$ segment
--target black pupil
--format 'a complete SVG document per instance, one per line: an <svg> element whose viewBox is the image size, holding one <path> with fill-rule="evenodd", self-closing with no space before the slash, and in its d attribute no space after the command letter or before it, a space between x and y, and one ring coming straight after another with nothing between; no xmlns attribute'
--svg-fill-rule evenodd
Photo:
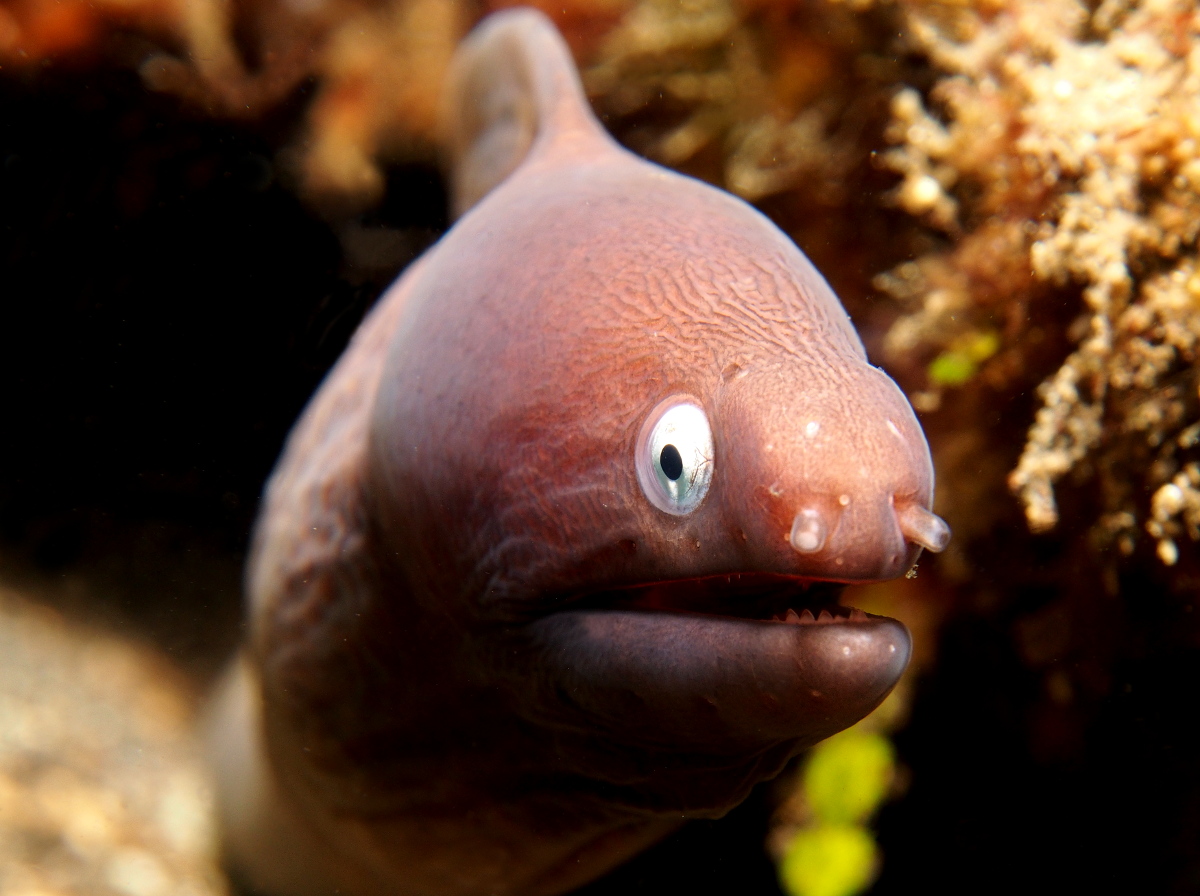
<svg viewBox="0 0 1200 896"><path fill-rule="evenodd" d="M683 473L683 462L679 451L673 444L667 444L661 451L659 461L663 472L671 481L677 481Z"/></svg>

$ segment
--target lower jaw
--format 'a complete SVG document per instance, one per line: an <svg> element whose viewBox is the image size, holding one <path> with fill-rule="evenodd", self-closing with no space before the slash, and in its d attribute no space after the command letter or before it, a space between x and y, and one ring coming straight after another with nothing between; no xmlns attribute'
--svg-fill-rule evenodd
<svg viewBox="0 0 1200 896"><path fill-rule="evenodd" d="M538 691L524 694L538 718L592 733L606 742L653 750L731 757L762 752L785 742L798 750L857 722L883 700L906 667L912 644L906 628L895 620L846 611L840 622L830 611L830 620L794 623L639 608L627 609L569 609L531 623L525 631L532 676Z"/></svg>

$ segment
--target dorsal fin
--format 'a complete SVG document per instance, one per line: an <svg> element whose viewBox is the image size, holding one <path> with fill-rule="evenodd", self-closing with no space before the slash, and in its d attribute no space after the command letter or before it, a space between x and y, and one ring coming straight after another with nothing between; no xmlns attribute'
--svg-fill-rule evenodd
<svg viewBox="0 0 1200 896"><path fill-rule="evenodd" d="M452 213L458 218L512 173L526 158L546 152L613 145L589 108L571 53L553 24L541 13L531 9L516 9L494 14L467 37L456 53L450 74L445 106L446 132L451 164Z"/></svg>

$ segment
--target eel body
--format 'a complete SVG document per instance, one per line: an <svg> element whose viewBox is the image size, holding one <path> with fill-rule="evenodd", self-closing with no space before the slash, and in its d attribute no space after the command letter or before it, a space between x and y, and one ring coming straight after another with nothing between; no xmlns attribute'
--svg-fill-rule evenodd
<svg viewBox="0 0 1200 896"><path fill-rule="evenodd" d="M248 571L248 642L217 703L212 735L230 863L256 890L280 896L337 892L359 896L554 896L599 876L690 818L721 816L805 747L860 720L891 690L909 658L910 636L899 622L837 607L837 584L901 576L923 548L941 550L950 532L930 510L933 488L930 452L912 410L892 380L868 362L855 330L826 282L786 236L741 200L638 159L614 144L591 115L563 40L541 14L521 9L492 16L467 39L457 57L448 102L458 223L381 298L295 427L265 494Z"/></svg>

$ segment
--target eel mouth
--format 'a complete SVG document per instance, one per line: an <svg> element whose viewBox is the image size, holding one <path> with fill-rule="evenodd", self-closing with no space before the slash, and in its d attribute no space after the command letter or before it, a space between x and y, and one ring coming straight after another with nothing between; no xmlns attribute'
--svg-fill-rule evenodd
<svg viewBox="0 0 1200 896"><path fill-rule="evenodd" d="M660 749L728 756L739 752L756 753L782 743L796 751L856 722L877 706L899 679L911 654L911 637L901 622L838 604L844 585L770 574L746 573L657 582L601 591L578 598L525 627L545 690L543 706L549 718L601 735L604 742L622 742Z"/></svg>
<svg viewBox="0 0 1200 896"><path fill-rule="evenodd" d="M731 573L637 585L591 595L574 603L572 609L606 609L687 614L776 624L809 625L868 622L872 617L859 609L842 605L839 601L845 588L843 583L805 579L793 576L759 573Z"/></svg>

